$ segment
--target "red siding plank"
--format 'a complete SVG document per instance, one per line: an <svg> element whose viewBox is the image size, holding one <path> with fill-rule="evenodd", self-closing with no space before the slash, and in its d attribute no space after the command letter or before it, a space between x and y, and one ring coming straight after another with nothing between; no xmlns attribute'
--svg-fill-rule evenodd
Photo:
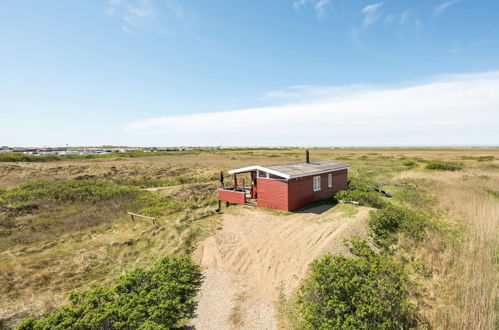
<svg viewBox="0 0 499 330"><path fill-rule="evenodd" d="M246 200L244 192L232 191L220 189L218 191L218 199L222 201L239 204L245 204Z"/></svg>

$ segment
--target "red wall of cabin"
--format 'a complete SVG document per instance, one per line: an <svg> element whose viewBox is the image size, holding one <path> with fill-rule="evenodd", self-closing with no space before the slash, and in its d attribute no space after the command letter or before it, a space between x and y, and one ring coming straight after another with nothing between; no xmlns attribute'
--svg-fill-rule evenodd
<svg viewBox="0 0 499 330"><path fill-rule="evenodd" d="M259 206L276 209L283 210L288 210L288 182L274 179L257 178L257 206Z"/></svg>
<svg viewBox="0 0 499 330"><path fill-rule="evenodd" d="M329 198L331 198L334 192L347 188L347 169L336 171L320 174L321 180L321 190L317 191L313 191L313 177L318 176L316 175L308 176L295 179L290 179L288 182L288 210L295 210L299 208L304 207L315 202ZM333 174L333 183L332 187L328 187L328 174Z"/></svg>
<svg viewBox="0 0 499 330"><path fill-rule="evenodd" d="M219 200L237 204L245 204L246 200L244 191L242 192L227 190L219 189L218 192L218 198Z"/></svg>
<svg viewBox="0 0 499 330"><path fill-rule="evenodd" d="M313 191L313 177L317 175L303 177L286 181L258 178L257 181L258 192L257 205L259 206L289 211L301 208L318 201L332 197L334 192L347 188L347 169L343 170L320 174L321 178L321 191ZM333 173L333 187L328 187L328 174Z"/></svg>

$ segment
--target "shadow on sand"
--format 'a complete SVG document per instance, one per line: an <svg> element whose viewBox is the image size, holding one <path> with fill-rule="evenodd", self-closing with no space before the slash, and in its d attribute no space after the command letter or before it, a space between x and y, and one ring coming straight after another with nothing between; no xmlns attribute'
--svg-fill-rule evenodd
<svg viewBox="0 0 499 330"><path fill-rule="evenodd" d="M339 203L334 199L332 198L327 200L321 201L315 203L299 209L292 212L294 213L307 214L311 213L316 214L321 214L327 211Z"/></svg>

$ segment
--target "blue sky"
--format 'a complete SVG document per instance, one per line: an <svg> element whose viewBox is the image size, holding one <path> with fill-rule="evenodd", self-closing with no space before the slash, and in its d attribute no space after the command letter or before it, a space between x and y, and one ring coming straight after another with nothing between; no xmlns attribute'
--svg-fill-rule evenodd
<svg viewBox="0 0 499 330"><path fill-rule="evenodd" d="M499 145L499 2L474 0L412 1L308 0L244 1L168 0L48 1L0 1L0 145L206 145L307 145L311 146L414 145Z"/></svg>

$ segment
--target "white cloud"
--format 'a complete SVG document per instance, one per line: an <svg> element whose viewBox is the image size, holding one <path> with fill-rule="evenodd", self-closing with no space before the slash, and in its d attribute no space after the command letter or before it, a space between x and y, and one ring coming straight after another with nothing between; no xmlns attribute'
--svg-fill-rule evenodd
<svg viewBox="0 0 499 330"><path fill-rule="evenodd" d="M380 3L376 3L365 6L361 11L364 15L363 23L363 27L366 28L370 26L370 25L374 23L382 17L383 16L377 13L377 12L380 7L384 5L384 2L378 2Z"/></svg>
<svg viewBox="0 0 499 330"><path fill-rule="evenodd" d="M326 16L327 7L329 6L330 2L330 0L296 0L295 2L294 0L292 7L294 10L298 10L302 7L306 6L307 4L311 4L313 7L316 13L317 17L322 18Z"/></svg>
<svg viewBox="0 0 499 330"><path fill-rule="evenodd" d="M128 133L151 144L160 139L170 145L312 145L320 146L337 145L456 145L497 144L499 140L499 93L499 72L477 74L442 76L429 82L405 87L355 87L345 93L333 93L345 87L315 87L309 86L287 89L279 96L286 95L293 101L283 105L239 110L154 118L128 124L124 129ZM307 91L304 102L302 98L303 90ZM298 96L292 94L295 89Z"/></svg>
<svg viewBox="0 0 499 330"><path fill-rule="evenodd" d="M384 3L385 2L379 2L381 3L376 3L368 5L363 8L362 13L373 13L377 11Z"/></svg>
<svg viewBox="0 0 499 330"><path fill-rule="evenodd" d="M174 31L185 28L185 23L192 19L191 15L186 15L184 8L177 0L109 0L108 5L107 14L111 16L122 18L122 30L128 33L140 31L148 31L173 35Z"/></svg>
<svg viewBox="0 0 499 330"><path fill-rule="evenodd" d="M292 8L295 10L299 10L301 7L306 5L310 0L297 0L293 2Z"/></svg>
<svg viewBox="0 0 499 330"><path fill-rule="evenodd" d="M458 3L458 0L451 0L443 3L436 7L434 13L435 15L439 15L440 14L450 7Z"/></svg>
<svg viewBox="0 0 499 330"><path fill-rule="evenodd" d="M315 4L314 8L319 18L320 17L325 17L326 15L326 9L329 4L330 0L320 0Z"/></svg>

